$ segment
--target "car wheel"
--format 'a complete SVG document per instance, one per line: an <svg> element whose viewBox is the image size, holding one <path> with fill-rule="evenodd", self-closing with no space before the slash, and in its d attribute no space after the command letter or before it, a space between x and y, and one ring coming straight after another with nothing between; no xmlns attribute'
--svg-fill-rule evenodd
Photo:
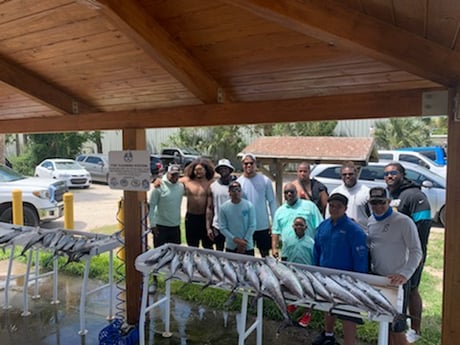
<svg viewBox="0 0 460 345"><path fill-rule="evenodd" d="M33 208L27 205L24 205L23 212L23 219L24 225L28 226L32 226L34 227L39 226L40 222L39 218L37 214ZM12 223L12 207L8 206L3 208L0 211L0 221L3 222L8 223Z"/></svg>
<svg viewBox="0 0 460 345"><path fill-rule="evenodd" d="M439 221L444 228L445 226L446 220L445 216L446 218L446 212L445 208L446 210L445 204L441 209L439 213L439 217L438 215Z"/></svg>

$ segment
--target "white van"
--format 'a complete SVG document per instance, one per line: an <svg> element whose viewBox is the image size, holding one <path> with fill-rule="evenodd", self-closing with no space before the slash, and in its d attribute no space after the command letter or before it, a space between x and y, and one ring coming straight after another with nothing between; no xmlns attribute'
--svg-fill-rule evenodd
<svg viewBox="0 0 460 345"><path fill-rule="evenodd" d="M440 165L423 155L418 152L413 151L393 150L378 150L378 157L380 161L398 161L414 163L432 171L445 178L446 178L446 171L447 167Z"/></svg>

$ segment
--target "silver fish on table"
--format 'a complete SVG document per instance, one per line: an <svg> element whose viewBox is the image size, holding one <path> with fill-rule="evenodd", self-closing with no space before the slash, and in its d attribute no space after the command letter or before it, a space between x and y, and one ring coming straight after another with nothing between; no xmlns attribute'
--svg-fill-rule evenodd
<svg viewBox="0 0 460 345"><path fill-rule="evenodd" d="M194 273L194 263L191 252L187 251L184 255L183 257L182 264L182 271L184 272L188 279L188 282L192 282Z"/></svg>
<svg viewBox="0 0 460 345"><path fill-rule="evenodd" d="M163 256L162 255L154 265L154 271L158 271L159 270L166 265L169 264L175 255L176 253L174 249L168 248L168 249Z"/></svg>
<svg viewBox="0 0 460 345"><path fill-rule="evenodd" d="M245 274L245 279L248 283L248 284L259 296L261 288L261 283L256 271L254 264L249 261L248 261L244 264Z"/></svg>
<svg viewBox="0 0 460 345"><path fill-rule="evenodd" d="M336 303L334 304L332 308L341 301L342 302L348 305L353 306L359 307L363 305L355 296L342 286L332 279L327 275L322 274L318 272L313 273L323 284L329 291L333 296Z"/></svg>
<svg viewBox="0 0 460 345"><path fill-rule="evenodd" d="M333 296L331 294L312 272L311 272L307 270L303 270L304 273L308 278L312 284L313 287L315 291L316 297L317 295L317 300L321 299L325 301L329 302L333 304L335 303Z"/></svg>
<svg viewBox="0 0 460 345"><path fill-rule="evenodd" d="M281 285L283 285L287 289L289 293L295 297L300 300L304 299L304 295L302 286L300 282L294 272L283 263L278 261L274 258L268 255L265 259L266 264L270 267L273 272L278 279Z"/></svg>
<svg viewBox="0 0 460 345"><path fill-rule="evenodd" d="M195 251L192 256L194 262L197 270L199 274L207 280L204 286L203 285L203 289L205 288L213 283L213 274L210 265L206 255L203 255Z"/></svg>
<svg viewBox="0 0 460 345"><path fill-rule="evenodd" d="M232 291L236 289L239 285L239 282L238 277L233 264L227 258L223 257L221 260L224 275L226 279L229 283L232 289Z"/></svg>
<svg viewBox="0 0 460 345"><path fill-rule="evenodd" d="M166 281L174 277L179 269L181 268L182 264L182 254L179 253L175 255L171 261L170 266L170 273L168 277L164 280Z"/></svg>
<svg viewBox="0 0 460 345"><path fill-rule="evenodd" d="M225 278L225 275L221 264L219 260L216 256L209 254L207 254L207 258L210 263L212 272L216 277L219 282L223 282Z"/></svg>
<svg viewBox="0 0 460 345"><path fill-rule="evenodd" d="M166 246L162 246L153 250L152 249L152 254L144 261L146 265L151 266L155 264L167 251L170 248Z"/></svg>
<svg viewBox="0 0 460 345"><path fill-rule="evenodd" d="M33 246L41 241L45 235L45 234L38 232L34 232L32 236L29 238L28 242L24 245L23 250L22 250L20 255L22 256Z"/></svg>
<svg viewBox="0 0 460 345"><path fill-rule="evenodd" d="M316 296L314 288L312 283L303 270L297 268L291 265L289 267L294 273L297 277L303 289L304 295L310 299L315 301L316 297Z"/></svg>

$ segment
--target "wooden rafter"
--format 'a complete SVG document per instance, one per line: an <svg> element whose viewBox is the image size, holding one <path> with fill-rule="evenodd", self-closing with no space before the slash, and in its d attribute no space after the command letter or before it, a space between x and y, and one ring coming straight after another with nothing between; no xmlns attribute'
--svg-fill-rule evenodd
<svg viewBox="0 0 460 345"><path fill-rule="evenodd" d="M144 8L134 1L130 0L98 0L105 15L117 25L121 30L138 44L157 62L170 74L179 82L185 86L193 94L204 103L212 103L223 102L223 89L193 56L167 33Z"/></svg>
<svg viewBox="0 0 460 345"><path fill-rule="evenodd" d="M300 99L221 104L214 104L174 107L148 110L111 112L105 113L83 114L69 121L69 117L39 118L33 118L25 120L12 120L0 122L0 133L21 132L25 133L38 132L52 132L104 130L131 128L151 128L205 126L240 124L256 124L282 122L323 121L339 119L359 119L392 117L416 116L422 114L422 91L402 91L354 94L302 98Z"/></svg>
<svg viewBox="0 0 460 345"><path fill-rule="evenodd" d="M327 42L333 42L390 64L426 79L448 86L454 86L460 78L460 54L433 42L347 7L337 1L331 0L314 0L308 1L286 0L221 0L227 3L243 8L263 18L274 21L283 26Z"/></svg>
<svg viewBox="0 0 460 345"><path fill-rule="evenodd" d="M43 105L62 114L78 114L90 112L95 112L94 108L78 100L71 95L61 90L42 79L19 67L0 59L0 83L16 91L29 98L33 99Z"/></svg>

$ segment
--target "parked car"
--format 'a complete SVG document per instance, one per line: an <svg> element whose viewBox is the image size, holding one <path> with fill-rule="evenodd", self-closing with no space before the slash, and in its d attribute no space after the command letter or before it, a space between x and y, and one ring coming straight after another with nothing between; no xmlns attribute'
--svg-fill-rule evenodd
<svg viewBox="0 0 460 345"><path fill-rule="evenodd" d="M178 148L174 147L172 148L163 148L161 151L160 157L162 161L164 166L166 167L171 164L180 164L182 171L187 166L194 160L203 156L197 151L193 149L187 148Z"/></svg>
<svg viewBox="0 0 460 345"><path fill-rule="evenodd" d="M436 163L422 154L418 152L411 151L393 150L378 150L378 156L379 160L390 161L408 162L416 164L430 170L435 173L436 173L445 178L446 178L447 166L442 166Z"/></svg>
<svg viewBox="0 0 460 345"><path fill-rule="evenodd" d="M445 148L441 146L427 146L425 147L410 147L398 149L398 150L407 151L411 151L418 152L423 155L430 159L439 165L443 166L447 165L447 156Z"/></svg>
<svg viewBox="0 0 460 345"><path fill-rule="evenodd" d="M431 206L432 217L435 222L445 225L445 218L446 182L444 178L418 165L406 162L399 162L405 167L407 178L422 186L422 190L427 196ZM340 172L341 165L327 164L320 164L314 166L311 172L310 176L325 184L330 192L342 183ZM378 186L387 187L383 176L384 168L389 162L375 162L362 167L359 172L359 181L371 188Z"/></svg>
<svg viewBox="0 0 460 345"><path fill-rule="evenodd" d="M152 180L158 177L159 174L163 173L164 169L163 163L159 155L151 154L150 157L150 169L152 176Z"/></svg>
<svg viewBox="0 0 460 345"><path fill-rule="evenodd" d="M82 166L90 173L92 180L97 182L108 183L109 165L108 156L103 154L82 154L76 157L76 161Z"/></svg>
<svg viewBox="0 0 460 345"><path fill-rule="evenodd" d="M31 177L26 177L3 165L0 165L0 222L12 223L12 190L20 190L22 193L24 225L31 226L38 226L42 222L48 222L62 217L64 208L63 199L63 194L69 190L65 181L51 179Z"/></svg>
<svg viewBox="0 0 460 345"><path fill-rule="evenodd" d="M70 159L64 159L57 158L53 159L47 159L43 161L37 166L36 165L34 176L42 178L51 178L65 181L68 187L77 187L88 188L91 183L91 176L89 172L74 160Z"/></svg>

